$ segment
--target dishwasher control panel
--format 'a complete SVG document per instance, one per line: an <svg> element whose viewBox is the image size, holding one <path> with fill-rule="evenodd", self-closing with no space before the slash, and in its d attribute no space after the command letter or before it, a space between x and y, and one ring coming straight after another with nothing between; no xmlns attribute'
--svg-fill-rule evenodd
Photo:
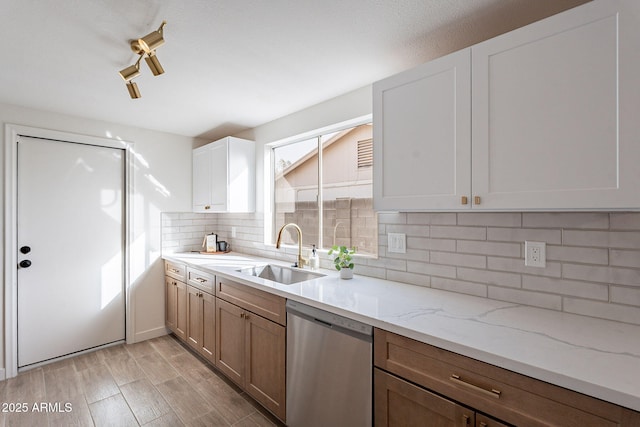
<svg viewBox="0 0 640 427"><path fill-rule="evenodd" d="M364 335L371 336L373 332L373 326L346 317L332 313L288 299L286 305L287 312L291 312L322 324L328 327L344 329L352 331Z"/></svg>

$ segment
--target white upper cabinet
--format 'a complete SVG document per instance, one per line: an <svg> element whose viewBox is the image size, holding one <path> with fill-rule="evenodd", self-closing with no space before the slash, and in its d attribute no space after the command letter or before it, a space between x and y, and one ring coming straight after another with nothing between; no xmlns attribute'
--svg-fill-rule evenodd
<svg viewBox="0 0 640 427"><path fill-rule="evenodd" d="M640 192L635 188L640 182L640 120L636 117L640 107L640 33L640 2L629 0L604 0L591 2L471 47L470 114L452 116L457 130L467 122L471 127L469 151L463 153L459 138L449 140L455 148L456 159L445 158L440 147L435 151L440 167L395 156L388 151L398 137L406 141L403 150L428 156L435 143L432 120L426 121L422 115L432 113L437 102L445 110L450 110L453 100L459 106L458 92L440 93L441 100L423 101L431 106L429 110L412 99L420 94L407 92L404 107L401 99L389 104L380 83L392 81L396 76L374 85L374 166L378 161L381 173L375 176L382 191L374 194L376 208L402 210L458 210L471 208L475 210L539 210L640 209ZM461 205L462 196L446 205L433 201L444 189L429 182L450 183L450 177L465 179L459 169L470 158L467 168L470 178L455 189L470 188L466 195L470 205ZM388 194L402 192L402 183L416 178L426 184L413 185L415 200L395 198L395 203L386 203ZM452 126L445 121L437 121L435 130ZM401 108L421 108L409 114ZM389 125L388 119L395 116L402 118ZM375 99L384 104L376 110ZM422 66L410 71L427 69ZM405 169L399 175L393 171Z"/></svg>
<svg viewBox="0 0 640 427"><path fill-rule="evenodd" d="M374 176L373 182L374 208L378 210L406 209L410 210L429 209L446 209L460 203L462 197L470 194L471 176L471 157L470 50L466 49L430 62L423 65L375 83L373 100Z"/></svg>
<svg viewBox="0 0 640 427"><path fill-rule="evenodd" d="M193 212L253 212L255 208L255 145L252 141L231 137L227 137L193 150Z"/></svg>

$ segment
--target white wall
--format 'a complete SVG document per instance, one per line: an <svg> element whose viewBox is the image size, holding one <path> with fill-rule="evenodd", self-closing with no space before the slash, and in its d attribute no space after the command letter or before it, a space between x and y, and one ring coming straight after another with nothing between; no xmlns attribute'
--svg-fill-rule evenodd
<svg viewBox="0 0 640 427"><path fill-rule="evenodd" d="M161 211L191 211L191 149L203 142L193 138L47 112L8 105L0 104L0 121L2 129L3 148L0 152L0 173L3 189L5 180L4 137L4 125L13 124L105 138L120 139L134 143L135 154L133 183L134 187L132 221L134 239L131 252L131 277L134 323L135 330L133 340L138 341L164 333L164 291L163 268L161 258ZM0 296L0 307L4 307L4 283ZM0 277L4 277L4 270L7 266L3 263L0 267ZM0 319L0 330L4 331L4 314ZM0 367L4 367L4 350L0 356ZM0 246L0 254L5 261L3 250ZM4 228L0 232L4 242ZM4 197L0 204L4 205Z"/></svg>

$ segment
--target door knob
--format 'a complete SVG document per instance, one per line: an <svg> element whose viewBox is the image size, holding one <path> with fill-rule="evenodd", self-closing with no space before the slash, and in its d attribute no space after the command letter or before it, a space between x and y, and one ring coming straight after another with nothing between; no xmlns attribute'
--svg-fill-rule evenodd
<svg viewBox="0 0 640 427"><path fill-rule="evenodd" d="M31 264L32 264L30 260L24 260L19 263L19 266L23 268L27 268L31 266Z"/></svg>
<svg viewBox="0 0 640 427"><path fill-rule="evenodd" d="M20 248L20 252L23 254L28 254L31 250L32 249L28 246L24 246Z"/></svg>

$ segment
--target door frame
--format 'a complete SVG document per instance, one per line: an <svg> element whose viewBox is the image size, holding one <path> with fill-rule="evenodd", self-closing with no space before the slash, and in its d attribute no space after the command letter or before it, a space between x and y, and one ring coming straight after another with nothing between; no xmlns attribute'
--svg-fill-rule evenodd
<svg viewBox="0 0 640 427"><path fill-rule="evenodd" d="M134 336L134 317L132 311L134 303L130 285L130 246L133 239L133 200L134 144L130 142L33 127L6 123L4 145L4 240L4 333L4 351L5 371L0 370L0 380L17 376L18 370L17 343L18 339L17 310L17 271L18 267L17 242L17 150L17 144L19 136L39 138L111 148L124 149L124 170L124 242L123 253L125 304L125 341L130 344Z"/></svg>

